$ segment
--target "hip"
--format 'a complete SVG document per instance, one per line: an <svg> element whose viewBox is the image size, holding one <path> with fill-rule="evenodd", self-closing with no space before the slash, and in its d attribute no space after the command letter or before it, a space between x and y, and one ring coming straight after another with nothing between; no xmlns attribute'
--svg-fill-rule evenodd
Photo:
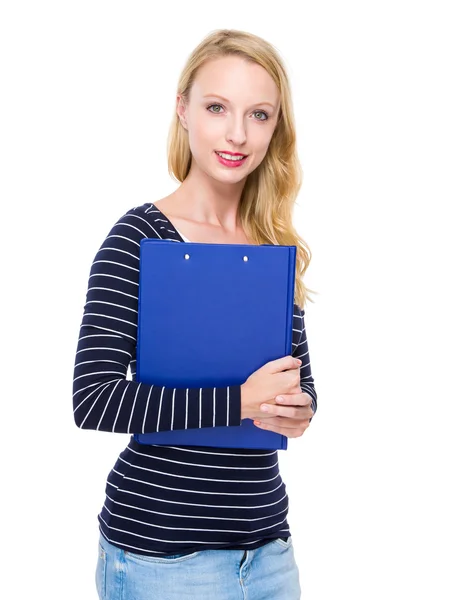
<svg viewBox="0 0 467 600"><path fill-rule="evenodd" d="M112 544L100 533L98 545L98 556L95 574L96 589L100 600L120 600L134 598L140 600L226 600L241 600L247 596L250 600L300 600L299 574L291 536L286 539L277 538L253 550L205 549L186 554L174 554L167 556L148 556L124 550Z"/></svg>

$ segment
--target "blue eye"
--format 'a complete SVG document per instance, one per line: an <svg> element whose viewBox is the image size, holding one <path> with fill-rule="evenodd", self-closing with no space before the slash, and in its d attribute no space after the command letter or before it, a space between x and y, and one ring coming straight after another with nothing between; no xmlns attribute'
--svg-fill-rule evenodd
<svg viewBox="0 0 467 600"><path fill-rule="evenodd" d="M269 118L268 114L264 111L262 110L258 110L253 113L254 114L263 114L265 118L260 119L256 119L256 120L261 121L265 121L269 119ZM212 104L207 107L207 111L214 107L218 107L223 108L223 106L219 104ZM219 111L209 111L214 113L215 114L220 114Z"/></svg>

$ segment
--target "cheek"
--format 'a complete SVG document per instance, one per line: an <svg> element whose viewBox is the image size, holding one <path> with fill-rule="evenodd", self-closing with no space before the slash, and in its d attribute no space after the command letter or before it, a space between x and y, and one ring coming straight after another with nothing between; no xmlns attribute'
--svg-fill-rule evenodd
<svg viewBox="0 0 467 600"><path fill-rule="evenodd" d="M255 160L259 164L263 160L266 155L268 151L271 136L268 136L266 140L262 137L261 139L257 140L256 146L253 146L255 155Z"/></svg>
<svg viewBox="0 0 467 600"><path fill-rule="evenodd" d="M219 124L214 124L209 119L198 118L196 122L191 124L189 132L190 146L193 154L200 152L213 151L217 146L217 145L222 138L222 130L219 126Z"/></svg>
<svg viewBox="0 0 467 600"><path fill-rule="evenodd" d="M248 133L249 142L249 146L255 149L255 151L259 156L264 157L268 149L274 132L273 128L267 126L261 126L257 125L256 127L252 127Z"/></svg>

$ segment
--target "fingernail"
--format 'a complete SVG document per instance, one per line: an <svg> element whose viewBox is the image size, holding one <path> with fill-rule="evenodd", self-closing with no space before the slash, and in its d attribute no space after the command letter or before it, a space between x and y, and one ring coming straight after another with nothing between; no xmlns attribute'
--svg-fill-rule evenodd
<svg viewBox="0 0 467 600"><path fill-rule="evenodd" d="M263 404L263 405L260 406L260 409L264 412L269 412L270 409L269 406Z"/></svg>
<svg viewBox="0 0 467 600"><path fill-rule="evenodd" d="M261 424L260 421L255 420L254 423L257 427L258 426Z"/></svg>
<svg viewBox="0 0 467 600"><path fill-rule="evenodd" d="M277 402L284 402L284 397L280 396L279 395L276 399Z"/></svg>
<svg viewBox="0 0 467 600"><path fill-rule="evenodd" d="M299 365L300 365L302 361L300 359L296 359L296 364Z"/></svg>

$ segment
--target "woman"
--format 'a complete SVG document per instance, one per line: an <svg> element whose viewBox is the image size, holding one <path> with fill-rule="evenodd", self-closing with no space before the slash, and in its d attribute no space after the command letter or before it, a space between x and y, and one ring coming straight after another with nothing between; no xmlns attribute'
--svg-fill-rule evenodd
<svg viewBox="0 0 467 600"><path fill-rule="evenodd" d="M252 418L257 426L294 438L303 435L316 409L316 394L309 360L303 308L307 295L302 278L312 256L292 225L292 209L300 184L290 92L284 68L274 48L259 37L235 30L218 30L207 36L191 54L179 81L176 108L169 141L169 169L182 185L167 197L132 208L117 221L102 244L92 265L76 357L73 387L74 418L78 427L126 434L170 429L189 410L199 410L200 420L185 419L190 427L212 427L214 410L217 425L239 425L242 418ZM222 448L140 445L132 437L108 476L104 504L98 518L100 532L96 582L100 599L227 600L247 597L251 600L294 600L300 597L300 585L287 518L288 497L279 472L277 451ZM293 327L293 354L271 362L254 372L244 384L211 389L170 389L126 379L128 364L135 378L139 264L139 242L148 236L181 242L241 244L277 244L298 246Z"/></svg>

